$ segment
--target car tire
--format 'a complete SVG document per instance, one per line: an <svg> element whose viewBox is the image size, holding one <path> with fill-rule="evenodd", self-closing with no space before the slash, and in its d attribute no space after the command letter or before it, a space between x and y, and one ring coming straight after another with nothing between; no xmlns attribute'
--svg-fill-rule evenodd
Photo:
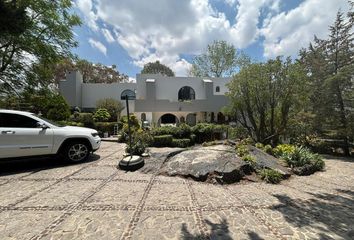
<svg viewBox="0 0 354 240"><path fill-rule="evenodd" d="M65 144L65 145L60 152L60 157L62 158L66 161L73 163L77 163L85 161L89 158L91 150L90 151L90 147L87 142L81 141L71 141Z"/></svg>

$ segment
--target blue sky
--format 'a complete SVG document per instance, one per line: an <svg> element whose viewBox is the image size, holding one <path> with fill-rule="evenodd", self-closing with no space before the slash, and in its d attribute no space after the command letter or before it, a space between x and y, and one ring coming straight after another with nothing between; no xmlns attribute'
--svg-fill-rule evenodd
<svg viewBox="0 0 354 240"><path fill-rule="evenodd" d="M324 38L328 33L328 26L333 23L337 10L347 11L349 7L346 0L151 0L147 1L143 0L75 0L74 11L83 19L83 25L74 29L79 46L74 52L81 58L107 65L116 64L119 71L133 78L140 72L143 65L148 62L158 60L173 69L177 76L187 76L191 61L196 54L200 54L212 40L225 40L246 53L254 60L261 61L280 55L291 56L295 57L301 47L306 47L315 35Z"/></svg>

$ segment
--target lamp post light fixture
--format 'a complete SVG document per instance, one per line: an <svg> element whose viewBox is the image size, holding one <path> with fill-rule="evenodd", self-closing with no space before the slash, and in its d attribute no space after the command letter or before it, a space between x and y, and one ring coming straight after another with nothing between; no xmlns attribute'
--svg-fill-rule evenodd
<svg viewBox="0 0 354 240"><path fill-rule="evenodd" d="M133 100L136 98L133 96L125 95L126 106L127 112L128 135L129 139L129 146L128 151L129 155L125 156L122 160L119 161L119 168L125 170L136 170L144 165L144 160L141 156L133 155L132 154L132 139L131 132L130 119L129 104L129 100Z"/></svg>

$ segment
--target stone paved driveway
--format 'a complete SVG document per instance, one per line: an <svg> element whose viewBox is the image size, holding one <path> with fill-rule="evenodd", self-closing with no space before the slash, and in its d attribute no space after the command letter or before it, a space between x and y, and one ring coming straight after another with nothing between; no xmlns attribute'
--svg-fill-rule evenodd
<svg viewBox="0 0 354 240"><path fill-rule="evenodd" d="M89 162L75 165L65 165L52 159L14 163L0 163L0 239L157 239L323 239L354 239L354 161L343 159L326 159L327 170L308 177L293 177L279 185L273 185L261 183L243 183L225 186L218 186L196 182L179 178L172 178L139 172L127 173L116 169L117 160L122 157L124 145L113 143L104 143L101 149ZM160 167L156 162L150 166Z"/></svg>

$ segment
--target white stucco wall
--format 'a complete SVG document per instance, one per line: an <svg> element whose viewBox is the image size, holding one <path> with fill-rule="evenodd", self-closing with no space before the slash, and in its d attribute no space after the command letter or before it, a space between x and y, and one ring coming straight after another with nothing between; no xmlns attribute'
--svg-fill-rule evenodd
<svg viewBox="0 0 354 240"><path fill-rule="evenodd" d="M82 107L85 108L95 108L96 106L96 102L101 99L108 98L113 98L120 101L125 105L126 104L124 100L122 102L121 98L121 94L124 90L129 89L133 91L137 90L136 89L136 84L134 83L114 83L110 84L82 84ZM134 113L134 101L130 100L129 103L130 108L130 112ZM126 110L127 109L123 110L122 115L125 115Z"/></svg>

